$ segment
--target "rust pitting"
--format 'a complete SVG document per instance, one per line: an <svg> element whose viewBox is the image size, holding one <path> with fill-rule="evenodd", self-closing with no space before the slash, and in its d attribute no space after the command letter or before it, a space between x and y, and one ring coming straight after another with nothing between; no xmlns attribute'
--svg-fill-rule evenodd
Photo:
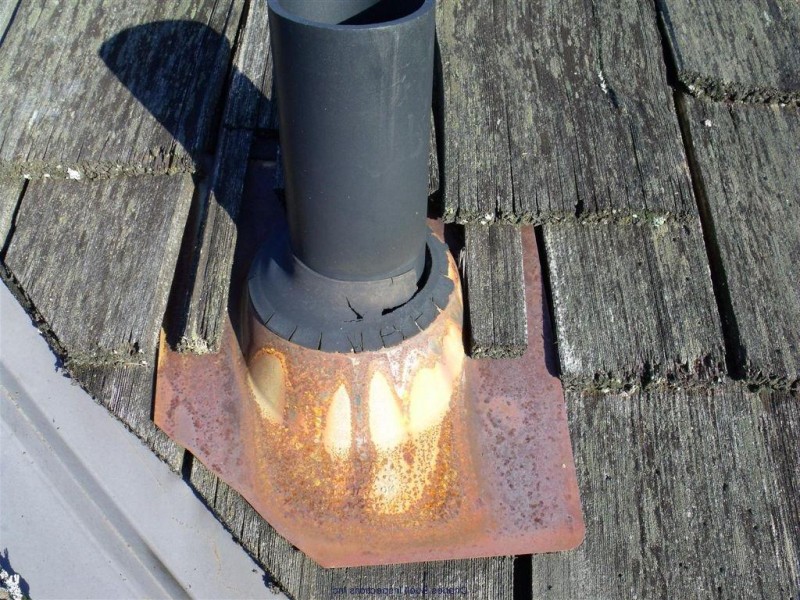
<svg viewBox="0 0 800 600"><path fill-rule="evenodd" d="M544 317L538 261L531 230L524 235L530 350L520 359L473 361L464 355L462 340L462 306L456 266L449 255L448 274L455 286L448 300L438 299L437 313L429 326L400 345L372 352L334 354L298 346L269 331L250 311L245 321L244 352L228 322L222 352L216 355L190 356L174 353L162 343L158 372L155 416L157 424L241 493L281 534L324 566L347 566L552 551L573 547L582 540L583 526L560 382L545 367L542 327Z"/></svg>
<svg viewBox="0 0 800 600"><path fill-rule="evenodd" d="M254 398L276 397L264 390L283 376L291 388L291 403L266 420L255 418L249 424L254 451L250 458L272 494L283 499L290 510L285 511L332 533L346 520L354 527L384 520L396 526L404 519L428 519L435 510L441 518L447 516L447 504L460 504L459 494L451 493L459 469L453 467L453 429L445 424L453 397L460 397L464 358L443 352L431 353L430 345L444 350L447 338L460 337L461 305L455 294L448 313L425 335L416 336L411 342L391 349L355 355L325 353L296 346L251 323L250 370L267 356L281 356L282 376L271 373L265 380L252 376ZM291 478L279 477L279 473L291 471ZM438 394L431 388L439 385Z"/></svg>

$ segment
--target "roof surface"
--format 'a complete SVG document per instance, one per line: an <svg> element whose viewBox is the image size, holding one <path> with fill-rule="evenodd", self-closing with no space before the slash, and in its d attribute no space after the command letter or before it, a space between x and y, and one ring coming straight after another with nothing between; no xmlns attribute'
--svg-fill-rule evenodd
<svg viewBox="0 0 800 600"><path fill-rule="evenodd" d="M225 598L286 597L268 594L264 586L267 577L237 544L188 487L129 432L60 371L45 341L7 289L0 289L0 372L2 376L0 412L0 436L2 440L0 502L0 567L20 575L24 594L31 598L141 598L186 597Z"/></svg>
<svg viewBox="0 0 800 600"><path fill-rule="evenodd" d="M470 598L795 597L800 591L800 174L800 4L795 0L683 0L439 1L431 158L431 207L461 239L473 356L517 356L526 349L519 226L536 225L588 531L584 545L570 553L331 571L321 569L287 544L235 492L166 437L150 420L157 333L164 326L172 344L188 353L218 350L223 316L243 280L236 235L259 218L258 196L271 192L279 158L266 7L264 0L188 1L128 6L101 0L76 4L19 0L0 9L0 233L3 278L43 331L73 377L181 475L292 598L328 598L334 586L452 584L467 587Z"/></svg>

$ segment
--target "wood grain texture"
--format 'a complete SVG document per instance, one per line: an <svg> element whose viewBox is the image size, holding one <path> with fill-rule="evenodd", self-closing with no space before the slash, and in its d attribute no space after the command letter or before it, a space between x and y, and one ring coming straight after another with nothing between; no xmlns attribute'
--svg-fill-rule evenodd
<svg viewBox="0 0 800 600"><path fill-rule="evenodd" d="M13 20L16 11L22 0L5 0L0 6L0 49L5 41L6 34Z"/></svg>
<svg viewBox="0 0 800 600"><path fill-rule="evenodd" d="M154 424L151 417L155 378L155 353L150 353L143 358L139 364L86 364L70 361L67 366L68 372L91 396L104 406L135 434L162 460L175 472L181 471L185 451Z"/></svg>
<svg viewBox="0 0 800 600"><path fill-rule="evenodd" d="M94 0L69 5L57 2L22 2L0 50L0 179L34 178L90 178L129 174L194 171L198 156L212 145L212 130L230 62L230 48L239 22L243 0L180 0L175 2L119 3L113 0Z"/></svg>
<svg viewBox="0 0 800 600"><path fill-rule="evenodd" d="M521 356L527 347L527 327L522 244L520 230L517 226L504 224L482 225L465 226L465 257L464 266L466 303L469 317L470 353L473 358L500 358Z"/></svg>
<svg viewBox="0 0 800 600"><path fill-rule="evenodd" d="M215 165L210 182L200 188L199 193L204 200L200 216L195 226L199 231L194 231L195 247L182 261L184 265L177 273L184 295L176 316L178 322L182 324L177 345L179 349L196 353L215 352L219 350L225 316L227 312L233 262L237 238L237 221L248 163L248 157L253 136L252 129L230 130L224 129L221 134Z"/></svg>
<svg viewBox="0 0 800 600"><path fill-rule="evenodd" d="M800 387L800 109L742 105L726 106L685 98L685 118L707 238L712 240L710 248L732 357L750 383L784 387Z"/></svg>
<svg viewBox="0 0 800 600"><path fill-rule="evenodd" d="M800 483L800 448L796 442L800 433L800 398L785 394L751 394L730 384L709 393L660 393L595 397L570 394L568 400L571 431L587 528L585 544L573 552L532 557L532 597L553 600L577 600L645 598L707 598L794 599L800 592L800 513L797 494Z"/></svg>
<svg viewBox="0 0 800 600"><path fill-rule="evenodd" d="M440 207L441 205L441 199L438 193L441 188L441 183L442 175L440 171L439 152L438 144L439 144L436 121L435 117L432 112L430 127L429 152L429 160L428 169L429 173L428 190L429 198L433 198Z"/></svg>
<svg viewBox="0 0 800 600"><path fill-rule="evenodd" d="M234 59L234 70L224 117L224 123L226 127L277 131L277 105L273 81L273 61L271 52L267 2L263 0L250 2L245 24L238 42Z"/></svg>
<svg viewBox="0 0 800 600"><path fill-rule="evenodd" d="M527 2L466 0L459 2L438 2L437 18L440 70L437 90L443 122L444 186L444 219L459 222L502 220L535 224L576 215L583 220L626 219L634 215L645 217L691 219L696 212L671 93L667 83L655 11L652 3L635 0L535 0Z"/></svg>
<svg viewBox="0 0 800 600"><path fill-rule="evenodd" d="M647 224L551 224L543 227L562 379L568 388L609 390L668 384L690 385L717 379L724 371L724 343L699 221L690 224L664 223L657 227Z"/></svg>
<svg viewBox="0 0 800 600"><path fill-rule="evenodd" d="M15 230L7 249L5 265L67 353L70 360L82 363L115 362L139 362L142 356L156 347L193 191L191 176L122 178L92 183L53 180L30 182L18 211Z"/></svg>
<svg viewBox="0 0 800 600"><path fill-rule="evenodd" d="M13 226L14 216L24 189L24 181L18 180L16 181L0 182L0 248L4 247L9 234Z"/></svg>
<svg viewBox="0 0 800 600"><path fill-rule="evenodd" d="M749 0L745 2L734 0L656 0L664 31L681 81L691 93L717 100L734 100L746 102L800 103L800 4L795 0Z"/></svg>
<svg viewBox="0 0 800 600"><path fill-rule="evenodd" d="M334 595L334 588L346 587L348 592L342 596L349 598L366 599L384 596L367 593L350 593L350 588L375 587L466 587L467 594L462 597L479 600L511 600L513 596L513 560L509 557L374 567L335 569L323 569L277 534L240 495L215 476L195 458L192 463L189 482L231 532L236 540L262 565L278 586L292 598L300 600L327 600ZM376 532L376 535L391 535L391 532Z"/></svg>

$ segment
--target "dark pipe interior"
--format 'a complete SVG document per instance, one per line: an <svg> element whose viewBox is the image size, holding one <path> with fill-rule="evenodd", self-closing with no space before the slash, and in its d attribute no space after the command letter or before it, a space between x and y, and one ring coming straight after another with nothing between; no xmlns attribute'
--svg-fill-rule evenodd
<svg viewBox="0 0 800 600"><path fill-rule="evenodd" d="M425 0L279 0L286 11L307 20L327 24L362 25L377 24L397 20L410 15L423 6Z"/></svg>

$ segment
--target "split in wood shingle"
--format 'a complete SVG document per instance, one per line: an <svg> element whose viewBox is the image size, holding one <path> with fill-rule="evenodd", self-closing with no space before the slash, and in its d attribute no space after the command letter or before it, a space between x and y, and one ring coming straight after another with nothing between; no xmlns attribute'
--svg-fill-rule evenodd
<svg viewBox="0 0 800 600"><path fill-rule="evenodd" d="M226 127L232 129L252 129L273 131L277 130L277 105L273 77L273 60L271 52L267 1L255 1L249 3L246 21L237 46L233 64L234 69L223 121Z"/></svg>
<svg viewBox="0 0 800 600"><path fill-rule="evenodd" d="M738 104L727 106L684 97L681 102L687 126L687 136L703 219L728 346L729 361L752 384L779 387L797 387L800 383L800 177L800 108Z"/></svg>
<svg viewBox="0 0 800 600"><path fill-rule="evenodd" d="M176 277L175 303L170 342L182 350L198 353L217 352L220 346L223 324L228 313L232 271L237 239L237 225L253 131L248 129L234 130L222 129L216 163L209 182L199 188L201 215L195 225L200 231L187 232L186 250Z"/></svg>

